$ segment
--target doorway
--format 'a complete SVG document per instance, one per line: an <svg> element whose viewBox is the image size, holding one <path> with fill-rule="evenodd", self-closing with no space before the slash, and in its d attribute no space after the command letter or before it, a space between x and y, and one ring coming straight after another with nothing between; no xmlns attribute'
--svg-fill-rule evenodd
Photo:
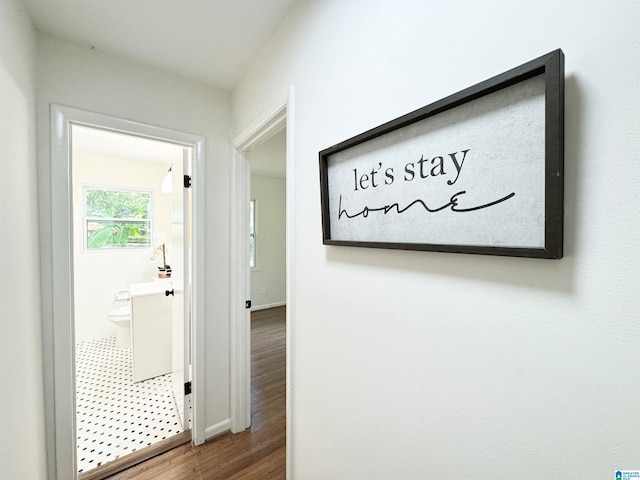
<svg viewBox="0 0 640 480"><path fill-rule="evenodd" d="M292 366L290 344L294 327L291 320L295 315L295 300L291 286L295 283L295 270L292 260L295 249L294 228L294 153L295 131L295 88L292 84L287 91L277 99L248 127L233 140L235 151L232 168L231 243L231 311L232 318L231 343L231 432L239 432L251 426L251 375L250 292L249 239L250 166L247 156L250 151L286 127L286 313L286 437L290 439L293 424L291 400ZM287 441L286 448L287 476L291 470L291 442Z"/></svg>
<svg viewBox="0 0 640 480"><path fill-rule="evenodd" d="M286 132L284 128L246 154L250 169L250 185L249 234L250 247L249 252L250 280L251 286L250 295L252 312L279 307L286 305Z"/></svg>
<svg viewBox="0 0 640 480"><path fill-rule="evenodd" d="M189 429L189 410L183 387L190 362L189 351L185 352L184 331L190 331L190 248L188 232L191 206L188 191L183 192L183 172L190 172L192 147L75 124L71 126L72 149L74 303L77 469L81 479L89 472L120 459L144 453L144 449L169 439Z"/></svg>
<svg viewBox="0 0 640 480"><path fill-rule="evenodd" d="M204 187L202 137L132 122L94 113L53 105L52 110L52 233L53 267L56 272L52 326L45 326L45 338L50 337L54 347L52 356L53 384L49 391L54 400L53 423L55 430L53 449L56 478L101 478L189 440L199 444L205 435L201 412L202 396L197 389L202 370L202 325L203 297L201 292L203 272L198 268L191 268L203 255L203 219ZM76 366L76 341L118 330L104 315L104 305L108 311L118 301L131 304L131 362L140 365L144 362L138 354L149 347L134 348L136 333L145 332L144 318L159 318L159 311L144 316L145 303L142 299L153 294L165 300L167 319L163 324L170 357L168 370L173 379L184 375L178 387L163 376L164 372L146 372L140 382L151 378L154 383L163 383L176 412L175 431L156 425L158 442L149 447L147 440L132 440L129 427L113 427L112 438L137 452L101 466L102 471L77 475L82 457L77 449L80 421L76 416ZM162 243L175 248L170 279L156 277L166 276L168 261L164 255L160 265L153 265L149 255L160 246L153 234L155 223L160 221L152 217L154 201L143 208L137 203L133 217L130 211L125 217L96 215L96 192L101 199L125 196L128 202L150 190L143 185L118 185L107 179L117 171L129 171L131 181L148 175L134 175L131 163L116 168L114 163L103 169L97 180L79 186L72 183L75 176L82 176L74 167L74 139L81 139L81 129L94 134L117 134L135 141L155 142L172 145L176 153L169 168L157 162L156 167L164 177L173 175L173 193L164 208L171 210L170 219L164 225L166 238ZM77 316L81 309L84 281L102 297L99 313L94 315L77 330ZM145 405L153 395L147 388L141 398L131 402L128 394L123 403L133 403L141 409L134 414L139 424L152 417ZM127 243L140 248L136 257L127 251L126 268L113 268L115 250L125 251ZM95 264L102 262L103 266L76 264L76 256L81 250ZM98 448L115 447L117 442L91 438ZM190 410L178 392L187 392L188 386L193 392ZM109 288L99 287L97 277L107 277ZM100 397L86 412L91 415L99 403L106 400ZM93 278L88 282L84 270L91 270ZM109 257L108 268L101 257ZM89 144L93 147L98 143L94 138ZM151 342L152 349L162 342ZM176 315L185 317L174 323ZM152 269L162 267L156 274Z"/></svg>

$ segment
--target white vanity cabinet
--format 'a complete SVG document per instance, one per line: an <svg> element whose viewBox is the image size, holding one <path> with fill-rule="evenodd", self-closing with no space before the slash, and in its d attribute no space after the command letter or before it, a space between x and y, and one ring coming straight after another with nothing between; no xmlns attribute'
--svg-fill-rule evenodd
<svg viewBox="0 0 640 480"><path fill-rule="evenodd" d="M169 280L143 283L131 284L130 291L132 306L131 335L132 341L133 381L137 382L169 373L172 369L171 355L172 341L172 324L171 320L173 296L165 294L174 288Z"/></svg>

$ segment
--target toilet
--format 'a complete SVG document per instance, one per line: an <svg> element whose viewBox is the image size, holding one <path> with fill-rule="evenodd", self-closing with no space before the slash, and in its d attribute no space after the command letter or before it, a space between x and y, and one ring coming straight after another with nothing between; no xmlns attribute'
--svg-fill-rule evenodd
<svg viewBox="0 0 640 480"><path fill-rule="evenodd" d="M131 347L131 305L129 291L125 290L120 290L115 293L116 304L108 313L108 318L116 327L116 336L115 347L122 349Z"/></svg>

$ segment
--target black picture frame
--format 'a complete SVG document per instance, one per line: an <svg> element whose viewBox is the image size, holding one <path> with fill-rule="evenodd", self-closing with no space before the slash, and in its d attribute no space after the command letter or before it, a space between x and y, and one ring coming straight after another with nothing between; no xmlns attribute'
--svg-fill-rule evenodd
<svg viewBox="0 0 640 480"><path fill-rule="evenodd" d="M564 53L558 49L433 103L323 150L319 152L323 243L329 246L345 246L507 256L558 259L563 257L564 161ZM544 95L543 130L539 134L544 151L539 153L538 157L544 156L540 162L544 172L544 199L537 199L544 211L539 213L541 219L537 228L543 229L544 240L539 233L540 245L530 246L516 246L497 244L466 244L463 239L441 243L380 239L375 235L363 234L362 238L350 239L334 233L331 214L335 223L336 208L330 213L331 196L337 194L331 191L330 170L334 156L348 154L349 150L393 132L397 132L424 120L426 125L439 115L491 94L502 95L506 88L518 85L535 77L544 87ZM389 204L382 203L377 210L372 208L357 209L360 222L363 217L385 216L391 208ZM352 219L340 205L337 220L342 221ZM355 190L358 190L357 169L354 169ZM399 205L393 204L396 213L401 213ZM398 226L398 233L403 234L402 229L412 227ZM451 206L456 200L447 206L453 211L457 207ZM424 215L425 221L429 221L429 215ZM522 135L526 138L527 132L522 130ZM450 215L456 219L464 216ZM366 183L359 186L372 186Z"/></svg>

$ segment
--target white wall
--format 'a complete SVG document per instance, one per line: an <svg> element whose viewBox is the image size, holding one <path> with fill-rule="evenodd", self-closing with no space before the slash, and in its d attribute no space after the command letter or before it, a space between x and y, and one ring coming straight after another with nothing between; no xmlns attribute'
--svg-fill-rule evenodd
<svg viewBox="0 0 640 480"><path fill-rule="evenodd" d="M108 319L108 311L113 307L115 290L129 289L131 283L152 281L157 275L157 265L161 265L162 259L150 261L150 248L124 250L88 251L84 249L83 223L84 209L84 199L83 186L96 186L139 189L152 192L152 232L164 231L168 237L168 254L175 253L171 247L171 194L160 193L160 185L172 161L182 160L174 157L165 165L113 158L74 155L73 161L74 173L74 273L75 343L116 335L116 327ZM166 260L171 265L171 256Z"/></svg>
<svg viewBox="0 0 640 480"><path fill-rule="evenodd" d="M257 207L256 212L256 252L257 268L251 271L251 297L253 309L281 305L286 302L286 201L285 197L286 189L286 183L285 179L251 175L251 198L256 200Z"/></svg>
<svg viewBox="0 0 640 480"><path fill-rule="evenodd" d="M0 118L0 162L2 169L0 177L0 259L1 266L0 285L0 394L0 479L46 479L42 355L38 253L37 184L35 141L35 32L22 2L15 0L3 0L0 4L0 100L2 114Z"/></svg>
<svg viewBox="0 0 640 480"><path fill-rule="evenodd" d="M44 322L50 322L52 281L50 244L47 239L51 238L51 178L49 106L53 103L198 135L205 137L206 176L205 221L206 258L204 264L198 267L205 269L205 403L205 425L209 427L229 420L229 221L230 103L228 94L173 74L162 72L144 65L38 34L37 40L38 138L38 150L41 227L41 242ZM47 352L52 346L46 345Z"/></svg>
<svg viewBox="0 0 640 480"><path fill-rule="evenodd" d="M637 447L640 443L640 288L640 157L640 4L632 2L411 2L406 1L307 1L298 5L232 94L235 132L243 131L290 83L295 85L294 272L291 338L292 386L292 479L333 479L516 478L527 480L546 478L612 479L616 469L639 468ZM318 151L548 52L560 46L566 54L565 258L559 261L322 246Z"/></svg>

